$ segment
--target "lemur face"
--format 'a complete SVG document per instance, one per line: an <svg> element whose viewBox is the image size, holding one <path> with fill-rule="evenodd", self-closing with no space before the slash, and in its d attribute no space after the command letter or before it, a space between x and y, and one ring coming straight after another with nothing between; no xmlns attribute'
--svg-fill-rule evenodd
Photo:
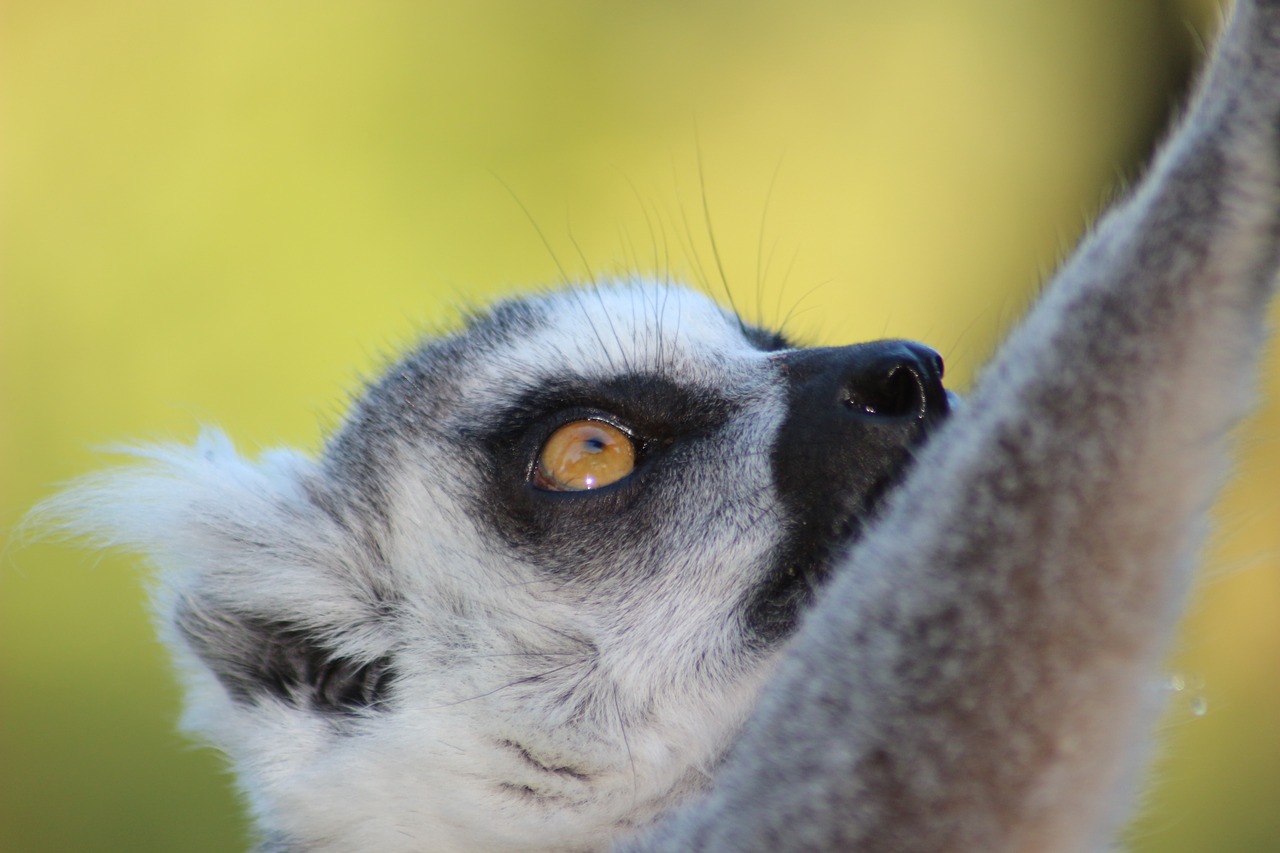
<svg viewBox="0 0 1280 853"><path fill-rule="evenodd" d="M795 350L781 335L744 325L711 301L684 290L631 286L558 294L503 305L458 336L425 345L398 365L363 399L327 454L328 469L398 538L413 551L435 542L491 569L497 582L535 585L537 596L565 602L610 636L609 654L629 647L626 668L647 667L657 638L667 636L674 664L698 649L700 684L709 676L731 678L788 633L833 556L844 549L908 459L912 447L949 411L939 356L918 344L890 341L818 350ZM396 503L447 511L451 523L442 527L433 513L404 512Z"/></svg>
<svg viewBox="0 0 1280 853"><path fill-rule="evenodd" d="M366 392L316 465L289 454L267 458L240 487L189 499L191 517L180 521L200 543L201 558L170 574L160 607L179 645L195 654L194 723L231 755L278 849L590 849L646 821L705 784L803 609L927 433L949 411L939 356L916 344L892 341L829 349L794 349L779 335L744 325L709 299L682 289L636 283L568 291L502 304L458 333L412 351ZM212 444L201 459L211 479L244 464Z"/></svg>

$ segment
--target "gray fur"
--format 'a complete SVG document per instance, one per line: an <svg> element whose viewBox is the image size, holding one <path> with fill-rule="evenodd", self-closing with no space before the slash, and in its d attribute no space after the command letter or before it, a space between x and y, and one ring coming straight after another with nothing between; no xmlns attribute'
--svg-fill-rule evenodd
<svg viewBox="0 0 1280 853"><path fill-rule="evenodd" d="M1204 511L1222 474L1225 432L1248 407L1268 300L1275 289L1280 222L1280 1L1240 2L1188 116L1131 197L1111 211L1058 274L1049 291L987 369L963 410L924 452L917 468L810 615L710 793L627 851L1073 851L1106 849L1129 810L1155 701L1151 681L1181 606L1205 523Z"/></svg>
<svg viewBox="0 0 1280 853"><path fill-rule="evenodd" d="M810 352L741 322L703 297L662 283L628 282L512 300L408 354L365 392L318 461L287 450L246 461L215 431L191 446L141 448L141 464L89 478L44 508L70 528L145 554L157 568L156 617L188 680L187 727L228 753L268 851L442 851L661 850L1068 851L1105 850L1129 809L1155 707L1154 675L1178 617L1207 506L1223 470L1224 434L1245 410L1280 251L1280 0L1242 2L1189 117L1132 196L1103 218L953 418L933 354L902 341ZM636 442L635 472L597 491L547 492L534 476L539 450L557 426L582 418L613 423Z"/></svg>

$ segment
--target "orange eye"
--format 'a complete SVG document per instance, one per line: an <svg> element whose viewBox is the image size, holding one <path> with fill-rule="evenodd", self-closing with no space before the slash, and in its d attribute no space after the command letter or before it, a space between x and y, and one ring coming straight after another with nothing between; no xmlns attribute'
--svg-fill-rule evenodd
<svg viewBox="0 0 1280 853"><path fill-rule="evenodd" d="M619 481L631 473L635 466L635 448L630 438L618 428L599 421L581 420L564 425L554 432L543 447L534 473L533 484L539 488L551 491L574 491L594 489Z"/></svg>

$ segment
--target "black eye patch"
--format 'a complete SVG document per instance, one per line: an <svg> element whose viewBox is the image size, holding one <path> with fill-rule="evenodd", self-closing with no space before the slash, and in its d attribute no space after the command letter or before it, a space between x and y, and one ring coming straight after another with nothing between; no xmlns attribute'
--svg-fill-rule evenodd
<svg viewBox="0 0 1280 853"><path fill-rule="evenodd" d="M529 390L464 436L459 448L474 455L482 480L474 511L490 520L492 529L531 561L560 573L590 560L591 543L608 542L620 549L633 539L648 535L648 523L629 511L644 504L651 513L662 511L652 504L658 493L678 487L680 478L662 475L682 459L682 449L720 431L741 406L716 390L679 384L659 374L632 374L595 382L579 378L547 383ZM597 489L563 492L538 489L530 481L541 450L556 429L578 419L598 419L617 425L636 441L635 469L626 477Z"/></svg>

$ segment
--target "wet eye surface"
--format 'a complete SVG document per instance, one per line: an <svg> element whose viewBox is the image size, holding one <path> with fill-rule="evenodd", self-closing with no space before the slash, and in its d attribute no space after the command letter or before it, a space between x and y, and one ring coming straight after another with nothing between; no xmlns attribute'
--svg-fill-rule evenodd
<svg viewBox="0 0 1280 853"><path fill-rule="evenodd" d="M616 482L628 476L635 469L636 449L631 438L619 428L605 422L592 420L578 420L559 427L543 445L532 478L534 487L549 491L579 491L599 488Z"/></svg>

